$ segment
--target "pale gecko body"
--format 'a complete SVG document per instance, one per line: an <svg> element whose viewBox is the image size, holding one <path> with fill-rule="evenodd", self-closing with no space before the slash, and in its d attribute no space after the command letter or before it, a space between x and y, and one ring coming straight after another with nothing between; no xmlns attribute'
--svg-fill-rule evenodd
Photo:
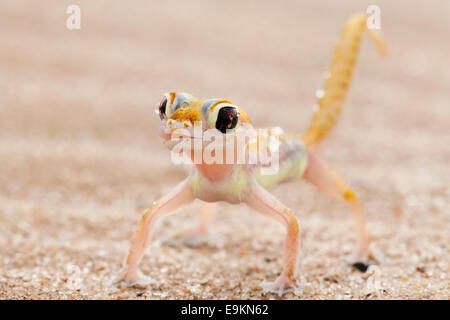
<svg viewBox="0 0 450 320"><path fill-rule="evenodd" d="M235 161L227 164L215 163L194 163L188 177L146 210L132 240L130 250L123 270L117 282L121 286L145 285L149 280L139 271L138 265L150 240L156 222L161 218L173 213L198 199L205 202L199 226L189 235L194 237L205 233L210 222L212 203L223 201L234 204L245 203L253 210L276 220L285 226L286 234L283 255L283 270L275 282L265 287L280 294L297 286L297 271L300 249L300 224L295 214L272 195L267 189L277 184L290 180L303 178L325 193L345 203L350 210L356 233L357 243L354 260L361 265L371 254L369 246L370 242L365 220L355 193L317 153L316 148L334 125L340 112L350 81L362 33L366 28L366 16L362 14L355 14L347 22L335 51L333 61L323 89L323 96L319 98L310 127L304 135L291 135L278 132L274 136L279 143L279 170L273 174L263 174L262 169L267 163L239 163ZM234 141L241 135L256 132L248 116L241 108L227 100L221 99L200 99L186 93L172 93L166 94L157 109L161 119L160 134L166 146L172 150L179 141L175 136L194 140L193 131L196 123L201 123L201 131L214 130ZM367 30L383 54L385 49L377 33L372 30ZM263 138L258 135L256 141L245 144L245 150L258 149Z"/></svg>

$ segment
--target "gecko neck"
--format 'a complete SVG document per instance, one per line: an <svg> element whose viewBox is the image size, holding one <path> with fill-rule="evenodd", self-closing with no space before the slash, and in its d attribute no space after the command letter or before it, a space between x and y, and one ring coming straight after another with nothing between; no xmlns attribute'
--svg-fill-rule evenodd
<svg viewBox="0 0 450 320"><path fill-rule="evenodd" d="M207 164L204 163L200 164L196 164L196 167L199 172L206 178L210 181L213 182L220 181L230 176L235 166L235 164Z"/></svg>

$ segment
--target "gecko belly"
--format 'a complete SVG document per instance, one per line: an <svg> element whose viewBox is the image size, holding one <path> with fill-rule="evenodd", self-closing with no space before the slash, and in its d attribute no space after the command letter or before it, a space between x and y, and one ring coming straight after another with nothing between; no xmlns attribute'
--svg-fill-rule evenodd
<svg viewBox="0 0 450 320"><path fill-rule="evenodd" d="M193 171L191 179L191 185L194 196L201 200L208 202L224 201L231 203L239 203L243 201L248 190L249 174L250 174L247 168L242 165L236 165L229 176L225 179L217 181L212 181L204 176L202 173L197 170Z"/></svg>

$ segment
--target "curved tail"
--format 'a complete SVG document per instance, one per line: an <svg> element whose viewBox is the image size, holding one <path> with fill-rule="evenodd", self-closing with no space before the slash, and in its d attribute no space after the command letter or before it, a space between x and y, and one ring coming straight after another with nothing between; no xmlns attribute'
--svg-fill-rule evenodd
<svg viewBox="0 0 450 320"><path fill-rule="evenodd" d="M347 22L343 30L338 44L335 50L331 66L327 74L324 89L319 91L317 104L318 106L314 112L311 124L306 132L300 139L308 146L312 146L317 145L320 141L326 137L334 126L341 111L342 107L352 75L360 43L361 36L366 27L366 22L367 16L363 13L358 13L351 16ZM372 39L375 43L381 55L387 55L387 50L377 30L367 29Z"/></svg>

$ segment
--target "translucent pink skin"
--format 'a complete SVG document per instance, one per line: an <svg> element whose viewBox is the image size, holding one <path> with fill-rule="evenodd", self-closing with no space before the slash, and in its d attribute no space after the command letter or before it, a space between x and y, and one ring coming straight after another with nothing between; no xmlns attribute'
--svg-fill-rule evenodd
<svg viewBox="0 0 450 320"><path fill-rule="evenodd" d="M132 240L129 253L122 271L116 283L120 286L145 286L151 281L140 272L138 266L149 242L155 225L158 220L179 210L190 204L193 200L198 199L208 202L213 202L221 200L233 203L246 203L250 208L283 224L286 229L286 234L283 252L283 269L280 275L273 283L262 285L265 290L281 295L286 292L297 288L297 269L300 251L299 221L293 213L262 186L258 183L254 173L256 168L244 165L203 164L198 164L193 167L191 174L168 194L162 197L146 210ZM345 192L348 188L330 167L312 150L307 150L306 154L308 165L305 172L296 178L303 178L310 182L323 192L347 204L351 211L357 234L358 247L355 258L359 261L367 257L369 250L369 238L365 225L365 221L357 201L347 198ZM231 195L224 186L232 183L231 178L237 173L244 175L247 182L241 193L237 195ZM175 145L171 141L171 133L177 128L184 128L182 123L175 123L169 128L166 120L162 120L160 134L169 150ZM199 177L208 183L208 191L202 192L198 181ZM205 225L201 220L200 225L204 232ZM209 214L203 214L205 220ZM190 133L192 128L187 128ZM292 158L297 154L293 153Z"/></svg>

